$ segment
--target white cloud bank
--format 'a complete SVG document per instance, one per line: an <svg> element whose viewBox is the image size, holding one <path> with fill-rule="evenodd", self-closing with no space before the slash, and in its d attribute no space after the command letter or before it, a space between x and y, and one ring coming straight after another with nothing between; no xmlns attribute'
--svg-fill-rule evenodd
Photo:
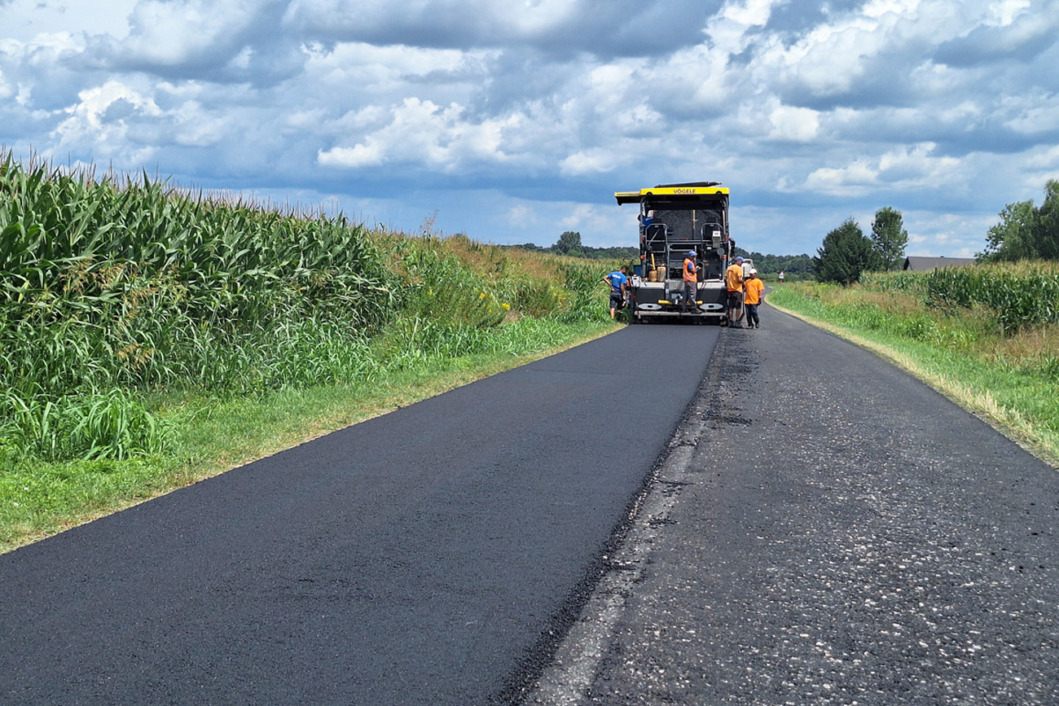
<svg viewBox="0 0 1059 706"><path fill-rule="evenodd" d="M719 179L733 190L733 228L741 246L767 253L813 253L828 231L853 214L867 230L875 210L888 205L904 212L913 254L970 255L984 247L985 230L1006 203L1039 197L1048 178L1059 178L1059 6L1053 0L874 0L823 4L808 0L684 0L651 4L632 0L411 0L402 4L362 0L0 0L0 143L17 153L173 175L177 183L334 205L357 217L411 230L435 211L439 228L494 242L554 243L563 230L579 229L589 245L634 244L634 212L616 207L611 193L666 182Z"/></svg>

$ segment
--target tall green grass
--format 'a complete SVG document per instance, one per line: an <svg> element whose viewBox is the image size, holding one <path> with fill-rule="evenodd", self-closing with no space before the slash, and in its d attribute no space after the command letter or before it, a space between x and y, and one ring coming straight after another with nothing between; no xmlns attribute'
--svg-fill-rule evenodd
<svg viewBox="0 0 1059 706"><path fill-rule="evenodd" d="M933 305L950 309L984 307L991 310L1004 334L1010 334L1027 327L1059 323L1059 262L1018 262L938 269L924 273L870 273L863 278L862 283L869 290L904 292L920 296Z"/></svg>
<svg viewBox="0 0 1059 706"><path fill-rule="evenodd" d="M49 458L115 456L150 452L161 444L158 421L136 401L136 394L150 390L191 388L226 394L252 393L313 380L324 382L363 372L355 354L370 336L394 318L393 278L365 230L341 218L309 217L194 196L149 179L96 178L89 169L64 171L39 162L24 167L8 153L0 157L0 384L5 391L0 438L6 445ZM98 439L75 441L94 429Z"/></svg>
<svg viewBox="0 0 1059 706"><path fill-rule="evenodd" d="M38 161L25 165L0 152L0 390L0 448L41 459L114 458L158 452L165 444L164 424L144 400L185 393L221 397L257 395L288 388L358 384L455 358L527 347L513 343L519 330L545 333L522 322L528 317L562 323L600 321L605 312L597 285L604 265L581 266L556 258L545 276L530 272L508 252L461 237L439 238L427 229L419 238L371 230L338 216L275 210L248 202L190 193L146 176L97 178L92 169L63 170Z"/></svg>
<svg viewBox="0 0 1059 706"><path fill-rule="evenodd" d="M275 209L243 201L187 192L146 176L97 178L91 169L64 170L39 162L21 163L0 152L0 551L12 547L364 418L611 330L601 277L610 265L486 245L461 235L440 237L429 226L414 237L348 222L344 217Z"/></svg>
<svg viewBox="0 0 1059 706"><path fill-rule="evenodd" d="M12 446L45 461L55 461L73 458L91 460L108 458L123 459L137 452L155 453L161 450L164 431L156 417L148 412L142 403L119 388L106 393L76 396L70 400L45 400L35 405L9 391L0 398L0 413L6 421L0 432L8 436L0 441L0 446Z"/></svg>

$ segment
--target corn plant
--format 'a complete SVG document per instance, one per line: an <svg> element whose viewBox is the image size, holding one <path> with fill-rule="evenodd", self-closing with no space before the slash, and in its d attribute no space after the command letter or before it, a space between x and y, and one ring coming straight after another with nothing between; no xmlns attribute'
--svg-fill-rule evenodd
<svg viewBox="0 0 1059 706"><path fill-rule="evenodd" d="M254 392L314 380L340 380L365 367L342 351L363 350L363 341L394 317L393 279L364 228L344 219L262 209L238 200L227 202L181 191L148 177L97 179L91 169L64 172L39 162L22 165L0 152L0 385L14 394L5 407L4 423L38 455L125 453L123 442L86 443L85 435L113 436L100 421L127 418L131 403L118 401L110 390L189 388L227 392ZM71 421L81 403L103 393L108 401L75 425ZM296 322L291 338L275 334L284 322ZM314 360L308 365L288 363L289 356Z"/></svg>
<svg viewBox="0 0 1059 706"><path fill-rule="evenodd" d="M913 294L943 309L985 307L992 311L1001 331L1005 333L1013 333L1023 328L1059 322L1059 265L1043 262L1024 262L1015 264L984 264L971 267L944 268L925 273L868 273L861 282L865 289Z"/></svg>
<svg viewBox="0 0 1059 706"><path fill-rule="evenodd" d="M928 274L920 272L901 271L899 272L865 272L862 276L860 282L864 288L879 291L892 291L925 296Z"/></svg>
<svg viewBox="0 0 1059 706"><path fill-rule="evenodd" d="M927 280L929 298L933 300L960 307L986 306L994 311L1001 329L1008 334L1021 328L1059 322L1059 264L1038 262L1023 263L942 269L931 272Z"/></svg>
<svg viewBox="0 0 1059 706"><path fill-rule="evenodd" d="M372 232L339 216L275 210L245 201L182 190L147 175L98 177L92 169L61 170L35 160L24 166L0 151L0 387L10 395L0 407L0 444L43 457L119 455L146 452L156 447L153 419L140 413L136 400L150 392L183 390L220 396L255 394L286 387L364 382L396 369L483 352L522 348L505 326L527 315L574 323L601 320L605 311L596 264L583 266L555 258L516 256L461 236L441 239L429 231L417 239Z"/></svg>

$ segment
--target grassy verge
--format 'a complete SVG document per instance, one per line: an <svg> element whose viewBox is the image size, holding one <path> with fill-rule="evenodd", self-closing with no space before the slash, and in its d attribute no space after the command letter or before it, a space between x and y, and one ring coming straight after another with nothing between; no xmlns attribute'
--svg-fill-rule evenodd
<svg viewBox="0 0 1059 706"><path fill-rule="evenodd" d="M538 347L532 352L497 352L443 359L433 358L422 365L404 368L369 383L278 390L258 396L223 398L189 395L159 395L150 401L167 430L166 453L120 460L78 460L54 463L7 454L0 459L0 554L77 525L133 505L336 430L552 354L614 331L617 327L609 321L562 325L552 324L531 334ZM532 341L521 341L520 349L533 348Z"/></svg>
<svg viewBox="0 0 1059 706"><path fill-rule="evenodd" d="M904 293L867 287L840 288L801 282L774 289L767 303L872 351L929 384L957 404L980 417L1055 468L1059 468L1059 367L1055 363L1055 351L1059 349L1059 326L1052 324L1026 327L1013 334L1000 325L998 314L983 306L968 308L942 306L915 293Z"/></svg>
<svg viewBox="0 0 1059 706"><path fill-rule="evenodd" d="M25 165L0 149L0 456L0 552L301 442L312 437L526 361L610 330L601 278L612 264L526 252L435 233L430 218L416 235L393 232L313 210L285 209L184 190L145 176L96 175L94 168L67 170L34 159Z"/></svg>

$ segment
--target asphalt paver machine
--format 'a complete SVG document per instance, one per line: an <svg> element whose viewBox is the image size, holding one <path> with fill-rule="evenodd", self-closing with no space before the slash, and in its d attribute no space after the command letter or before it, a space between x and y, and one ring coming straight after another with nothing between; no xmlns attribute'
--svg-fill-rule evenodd
<svg viewBox="0 0 1059 706"><path fill-rule="evenodd" d="M692 183L660 185L635 191L614 193L618 204L638 204L640 264L635 266L630 282L630 305L633 322L680 320L725 322L726 318L726 290L723 273L734 255L735 244L729 233L729 190L716 182L696 182ZM695 305L684 312L683 261L692 249L696 254L695 259L698 270Z"/></svg>

